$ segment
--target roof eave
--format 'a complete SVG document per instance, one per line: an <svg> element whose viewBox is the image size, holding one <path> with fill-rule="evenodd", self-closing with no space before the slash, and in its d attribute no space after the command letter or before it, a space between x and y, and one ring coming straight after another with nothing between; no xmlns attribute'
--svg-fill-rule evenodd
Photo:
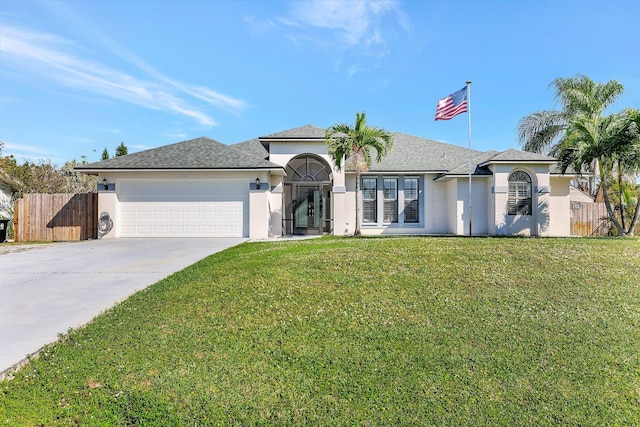
<svg viewBox="0 0 640 427"><path fill-rule="evenodd" d="M240 172L263 171L271 172L273 175L286 176L285 168L279 167L256 167L254 168L74 168L75 171L92 175L96 175L100 173L125 172L191 172L195 171L202 172Z"/></svg>
<svg viewBox="0 0 640 427"><path fill-rule="evenodd" d="M444 182L459 178L467 178L470 176L467 174L443 174L433 179L434 182ZM489 178L493 175L489 174L471 174L472 178Z"/></svg>
<svg viewBox="0 0 640 427"><path fill-rule="evenodd" d="M261 143L276 142L324 142L326 138L312 137L277 137L273 138L261 137L259 139Z"/></svg>
<svg viewBox="0 0 640 427"><path fill-rule="evenodd" d="M374 174L378 175L382 173L383 174L439 174L446 173L447 170L413 170L401 169L403 170L397 169L399 170L370 170L361 173L362 175L369 174L369 175ZM355 174L355 171L349 170L345 173L351 174Z"/></svg>

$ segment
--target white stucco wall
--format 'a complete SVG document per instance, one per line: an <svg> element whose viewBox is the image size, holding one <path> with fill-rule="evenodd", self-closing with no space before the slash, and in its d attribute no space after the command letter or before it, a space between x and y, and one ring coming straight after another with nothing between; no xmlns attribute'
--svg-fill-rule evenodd
<svg viewBox="0 0 640 427"><path fill-rule="evenodd" d="M473 177L472 181L471 198L471 208L472 235L484 235L488 234L487 199L486 188L487 190L486 178ZM459 178L453 180L455 187L450 187L456 194L456 199L455 203L457 210L457 214L454 218L455 222L454 227L455 231L454 234L463 235L469 235L469 211L468 207L469 201L469 185L468 178Z"/></svg>
<svg viewBox="0 0 640 427"><path fill-rule="evenodd" d="M485 190L487 209L487 235L496 235L496 224L495 220L496 216L496 207L494 201L495 197L493 191L493 177L486 180L485 185Z"/></svg>
<svg viewBox="0 0 640 427"><path fill-rule="evenodd" d="M281 176L271 176L271 190L268 199L268 211L270 216L269 221L269 236L272 237L282 236L283 232L283 181Z"/></svg>
<svg viewBox="0 0 640 427"><path fill-rule="evenodd" d="M355 231L355 175L349 175L344 177L345 181L345 192L336 200L334 199L334 214L340 218L339 220L334 218L334 234L339 235L352 235Z"/></svg>
<svg viewBox="0 0 640 427"><path fill-rule="evenodd" d="M424 204L423 208L424 212L424 232L427 234L445 234L449 233L450 227L450 217L451 215L447 192L447 183L438 182L434 182L435 174L426 174L424 177Z"/></svg>
<svg viewBox="0 0 640 427"><path fill-rule="evenodd" d="M119 237L117 229L117 197L115 189L107 190L103 189L103 179L106 179L108 184L112 185L110 188L116 188L112 186L117 180L116 175L110 174L102 174L98 176L98 216L97 221L100 221L100 217L106 214L111 221L111 229L104 229L105 234L99 230L98 238L103 239L107 239Z"/></svg>
<svg viewBox="0 0 640 427"><path fill-rule="evenodd" d="M249 238L254 239L265 239L269 237L270 226L269 205L269 191L261 186L261 190L251 189L249 195L249 213L250 217L249 228Z"/></svg>
<svg viewBox="0 0 640 427"><path fill-rule="evenodd" d="M548 235L557 236L569 236L571 228L571 208L570 204L571 200L571 194L570 187L571 177L559 177L553 176L550 178L551 188L549 210L550 221L549 226Z"/></svg>
<svg viewBox="0 0 640 427"><path fill-rule="evenodd" d="M447 218L447 226L446 234L462 234L463 231L462 216L463 209L462 202L458 200L457 187L457 180L451 180L446 182L446 188Z"/></svg>
<svg viewBox="0 0 640 427"><path fill-rule="evenodd" d="M548 164L537 165L500 164L489 166L493 173L493 192L489 199L493 196L494 210L495 235L508 235L543 236L552 234L551 219L552 214L551 210L550 193L551 184ZM508 215L508 177L510 173L519 169L530 175L532 182L532 215Z"/></svg>

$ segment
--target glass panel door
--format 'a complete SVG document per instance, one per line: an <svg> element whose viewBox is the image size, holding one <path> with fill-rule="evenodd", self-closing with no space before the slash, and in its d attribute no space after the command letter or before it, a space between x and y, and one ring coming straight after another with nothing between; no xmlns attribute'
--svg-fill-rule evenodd
<svg viewBox="0 0 640 427"><path fill-rule="evenodd" d="M294 230L295 234L322 234L321 224L322 212L322 195L320 185L316 184L307 185L305 184L298 184L295 188L296 199L294 205Z"/></svg>

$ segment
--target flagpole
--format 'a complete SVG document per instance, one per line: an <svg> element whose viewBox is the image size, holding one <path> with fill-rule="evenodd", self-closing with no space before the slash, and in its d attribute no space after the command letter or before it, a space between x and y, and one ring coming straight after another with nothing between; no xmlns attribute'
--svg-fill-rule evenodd
<svg viewBox="0 0 640 427"><path fill-rule="evenodd" d="M468 144L469 152L468 175L468 193L469 227L469 236L472 236L472 174L472 160L471 137L471 119L470 96L470 89L471 81L466 81L467 93L467 102L468 124Z"/></svg>

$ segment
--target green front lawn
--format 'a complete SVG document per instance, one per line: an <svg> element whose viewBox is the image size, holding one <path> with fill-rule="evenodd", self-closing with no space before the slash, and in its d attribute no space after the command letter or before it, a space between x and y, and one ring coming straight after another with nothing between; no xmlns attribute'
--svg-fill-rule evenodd
<svg viewBox="0 0 640 427"><path fill-rule="evenodd" d="M640 425L640 241L632 239L385 238L325 238L315 240L244 244L206 259L139 293L48 348L10 380L0 383L0 425L303 425Z"/></svg>

